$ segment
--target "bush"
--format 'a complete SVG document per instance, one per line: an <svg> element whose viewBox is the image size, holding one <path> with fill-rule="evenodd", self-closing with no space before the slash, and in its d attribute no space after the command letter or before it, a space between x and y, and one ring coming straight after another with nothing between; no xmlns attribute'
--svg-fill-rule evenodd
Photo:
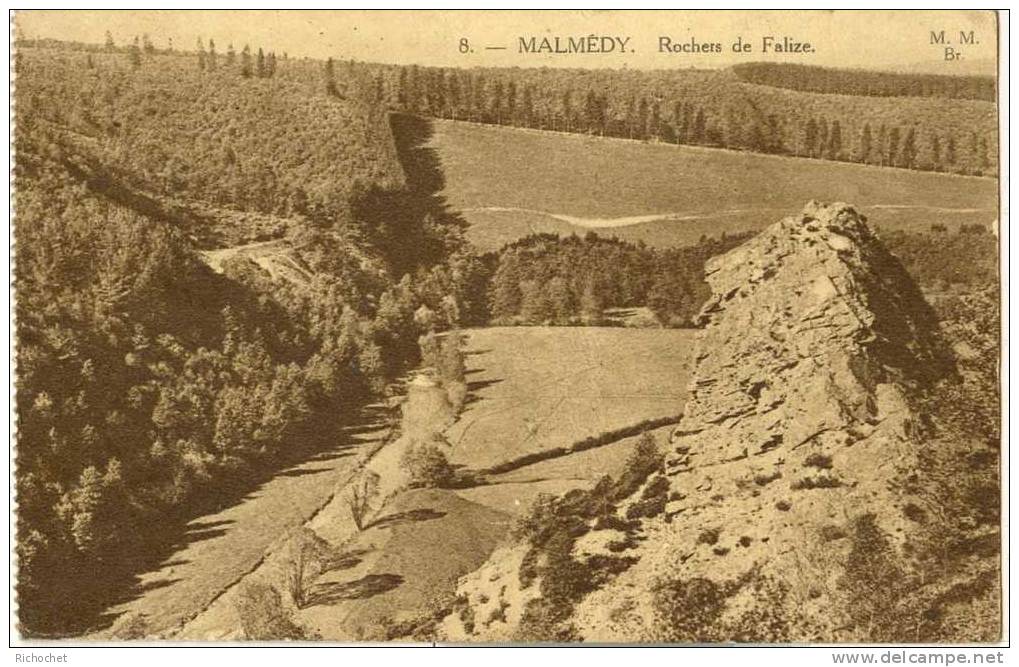
<svg viewBox="0 0 1019 667"><path fill-rule="evenodd" d="M285 639L296 640L310 638L304 629L294 623L289 613L284 609L279 591L271 585L260 581L246 581L241 584L235 602L235 607L246 638L250 640L278 640Z"/></svg>
<svg viewBox="0 0 1019 667"><path fill-rule="evenodd" d="M706 529L699 534L697 541L698 544L714 545L718 542L720 535L720 531L717 529Z"/></svg>
<svg viewBox="0 0 1019 667"><path fill-rule="evenodd" d="M455 478L455 471L444 452L437 445L430 443L410 444L401 457L400 465L410 476L412 486L429 488L436 487L440 488L451 484Z"/></svg>
<svg viewBox="0 0 1019 667"><path fill-rule="evenodd" d="M620 500L627 497L636 491L650 475L661 469L664 463L664 455L661 451L653 435L646 431L638 440L616 485L615 499Z"/></svg>
<svg viewBox="0 0 1019 667"><path fill-rule="evenodd" d="M578 640L575 629L570 625L566 624L570 610L543 598L537 598L529 601L526 605L518 627L513 637L513 641L524 643L555 642L569 642Z"/></svg>
<svg viewBox="0 0 1019 667"><path fill-rule="evenodd" d="M446 381L443 383L446 391L447 397L454 413L459 414L463 407L468 393L467 383L460 381Z"/></svg>
<svg viewBox="0 0 1019 667"><path fill-rule="evenodd" d="M829 456L818 452L814 452L805 459L803 465L806 467L812 467L820 469L828 469L832 468L832 458Z"/></svg>
<svg viewBox="0 0 1019 667"><path fill-rule="evenodd" d="M371 510L371 504L378 494L380 477L375 471L364 470L358 479L352 483L345 499L353 521L358 531L364 530L363 519Z"/></svg>
<svg viewBox="0 0 1019 667"><path fill-rule="evenodd" d="M762 487L782 477L782 472L777 470L770 475L760 474L755 475L754 480L755 484Z"/></svg>
<svg viewBox="0 0 1019 667"><path fill-rule="evenodd" d="M299 609L305 605L306 583L322 572L331 550L329 544L310 529L302 526L287 542L285 554L282 563L282 582L295 607Z"/></svg>
<svg viewBox="0 0 1019 667"><path fill-rule="evenodd" d="M527 541L532 544L544 542L538 537L544 534L555 521L558 513L558 498L551 494L539 493L532 502L528 510L517 519L512 531L513 538L522 541Z"/></svg>
<svg viewBox="0 0 1019 667"><path fill-rule="evenodd" d="M670 642L708 642L717 641L723 638L717 627L718 622L724 609L724 590L709 579L693 578L688 580L667 580L656 583L652 589L654 630L662 640Z"/></svg>
<svg viewBox="0 0 1019 667"><path fill-rule="evenodd" d="M838 478L829 476L820 476L812 477L808 476L800 479L792 483L790 488L794 490L805 490L831 488L837 488L842 486L842 482Z"/></svg>
<svg viewBox="0 0 1019 667"><path fill-rule="evenodd" d="M823 541L828 542L835 541L847 537L847 533L841 526L830 524L823 526L820 530L820 535Z"/></svg>

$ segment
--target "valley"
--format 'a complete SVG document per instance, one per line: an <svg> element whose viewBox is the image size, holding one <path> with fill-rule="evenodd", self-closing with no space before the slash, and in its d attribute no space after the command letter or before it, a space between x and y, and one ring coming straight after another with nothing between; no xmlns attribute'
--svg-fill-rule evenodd
<svg viewBox="0 0 1019 667"><path fill-rule="evenodd" d="M569 86L570 72L456 71L333 61L209 49L196 53L138 47L30 46L20 49L17 187L19 601L23 634L96 640L522 642L751 642L985 639L993 634L998 446L998 181L988 176L991 102L960 88L957 108L940 112L938 91L907 99L801 91L742 80L731 71L591 73L583 112L570 92L554 101L536 85ZM645 97L658 90L689 93L666 115ZM604 77L621 83L613 108L594 85ZM517 80L547 98L539 103L509 90ZM947 157L947 139L958 135L960 156ZM867 588L870 569L890 591ZM870 151L871 124L883 144ZM786 71L742 74L783 79ZM964 129L968 108L980 119Z"/></svg>

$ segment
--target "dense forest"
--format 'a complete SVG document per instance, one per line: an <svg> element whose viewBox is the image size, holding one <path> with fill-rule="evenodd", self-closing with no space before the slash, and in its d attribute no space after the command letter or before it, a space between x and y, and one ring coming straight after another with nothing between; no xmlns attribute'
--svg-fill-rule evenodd
<svg viewBox="0 0 1019 667"><path fill-rule="evenodd" d="M545 234L530 236L508 245L500 251L488 288L491 322L497 324L543 324L566 325L607 323L605 312L609 308L649 307L661 323L668 326L691 326L694 317L710 294L703 277L705 260L743 243L751 234L722 235L722 239L705 238L692 247L659 249L602 237L591 231L583 238L574 235L563 237Z"/></svg>
<svg viewBox="0 0 1019 667"><path fill-rule="evenodd" d="M930 97L946 99L968 99L994 102L996 98L995 79L990 76L967 76L888 72L830 68L798 64L757 62L737 64L732 67L733 72L742 80L751 83L803 91L834 94L891 97Z"/></svg>
<svg viewBox="0 0 1019 667"><path fill-rule="evenodd" d="M412 67L386 68L386 92L390 105L407 112L484 123L687 145L705 146L924 170L976 175L995 174L997 159L996 111L984 92L964 95L961 91L985 86L966 77L946 82L922 76L875 74L873 78L884 86L896 76L911 77L894 98L868 94L869 76L854 77L822 68L800 69L686 70L671 70L453 69ZM795 77L803 73L807 82L795 90L748 84L746 78L777 81ZM947 97L977 97L944 104Z"/></svg>
<svg viewBox="0 0 1019 667"><path fill-rule="evenodd" d="M37 636L73 633L121 594L129 580L174 532L175 523L243 494L261 475L340 437L338 429L418 359L418 336L457 325L484 301L467 286L482 264L463 250L459 224L407 185L387 116L372 109L369 85L336 71L336 94L323 81L322 69L278 60L271 76L242 76L194 66L194 59L139 51L84 52L23 49L18 50L16 102L17 384L18 603L23 632ZM218 274L203 262L198 248L258 238L267 218L279 223L271 231L285 246L286 259L304 267L308 280L274 281L247 259L229 260Z"/></svg>

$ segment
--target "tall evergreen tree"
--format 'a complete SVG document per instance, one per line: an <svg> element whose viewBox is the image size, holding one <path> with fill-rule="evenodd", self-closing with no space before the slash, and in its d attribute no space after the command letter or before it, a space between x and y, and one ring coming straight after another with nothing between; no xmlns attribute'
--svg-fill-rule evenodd
<svg viewBox="0 0 1019 667"><path fill-rule="evenodd" d="M204 71L207 67L207 57L203 41L201 37L197 37L196 48L199 70Z"/></svg>
<svg viewBox="0 0 1019 667"><path fill-rule="evenodd" d="M861 132L860 139L854 157L854 162L865 163L870 162L873 141L871 128L869 123L865 123Z"/></svg>
<svg viewBox="0 0 1019 667"><path fill-rule="evenodd" d="M324 67L325 86L327 94L331 96L336 96L338 93L335 81L335 69L333 60L330 56L327 60Z"/></svg>
<svg viewBox="0 0 1019 667"><path fill-rule="evenodd" d="M828 159L833 160L838 160L842 159L842 148L841 127L840 123L837 119L833 121L829 134L826 154Z"/></svg>
<svg viewBox="0 0 1019 667"><path fill-rule="evenodd" d="M250 48L246 43L241 52L241 73L243 77L247 78L252 76L252 62Z"/></svg>
<svg viewBox="0 0 1019 667"><path fill-rule="evenodd" d="M810 118L807 122L804 129L804 138L802 155L813 156L815 147L817 145L818 137L818 128L816 120L814 118Z"/></svg>
<svg viewBox="0 0 1019 667"><path fill-rule="evenodd" d="M140 68L142 63L141 54L141 49L139 43L139 39L136 35L129 49L129 61L134 68Z"/></svg>

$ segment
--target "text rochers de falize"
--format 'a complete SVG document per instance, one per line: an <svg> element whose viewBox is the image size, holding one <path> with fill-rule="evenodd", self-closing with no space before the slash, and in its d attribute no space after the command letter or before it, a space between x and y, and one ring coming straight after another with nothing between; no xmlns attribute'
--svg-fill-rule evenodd
<svg viewBox="0 0 1019 667"><path fill-rule="evenodd" d="M730 50L737 53L781 54L796 53L813 53L817 50L810 42L787 36L765 35L752 41L739 37L726 49L722 42L711 40L702 40L692 36L680 38L659 35L654 49L660 53L685 54L700 54L719 53ZM550 35L540 36L536 35L518 36L517 41L517 52L521 54L565 55L570 54L622 54L636 52L632 36L589 34L576 36Z"/></svg>

